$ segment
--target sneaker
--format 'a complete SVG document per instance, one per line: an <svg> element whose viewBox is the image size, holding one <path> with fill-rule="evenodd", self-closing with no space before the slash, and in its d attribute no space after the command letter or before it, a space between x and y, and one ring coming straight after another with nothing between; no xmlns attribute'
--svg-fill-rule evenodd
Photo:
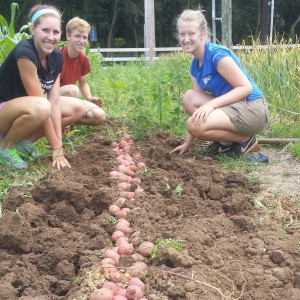
<svg viewBox="0 0 300 300"><path fill-rule="evenodd" d="M255 147L258 143L258 142L255 136L250 137L248 140L247 140L241 143L241 151L243 155L247 154L249 152L255 148Z"/></svg>
<svg viewBox="0 0 300 300"><path fill-rule="evenodd" d="M243 155L242 150L241 143L235 142L233 142L230 148L225 154L227 156L231 158L238 158L242 156Z"/></svg>
<svg viewBox="0 0 300 300"><path fill-rule="evenodd" d="M24 139L24 140L19 141L15 146L15 148L18 152L20 156L24 158L28 158L32 161L33 161L43 156L42 155L41 153L40 153L35 145L27 140Z"/></svg>
<svg viewBox="0 0 300 300"><path fill-rule="evenodd" d="M207 148L203 150L198 152L197 156L199 157L203 157L207 156L212 157L217 156L217 155L225 153L230 150L231 145L224 145L219 142L215 141L216 142L211 143Z"/></svg>
<svg viewBox="0 0 300 300"><path fill-rule="evenodd" d="M10 149L6 149L0 148L0 163L6 166L16 169L26 169L28 166L27 162L23 161L21 157L19 156L17 152L14 148Z"/></svg>

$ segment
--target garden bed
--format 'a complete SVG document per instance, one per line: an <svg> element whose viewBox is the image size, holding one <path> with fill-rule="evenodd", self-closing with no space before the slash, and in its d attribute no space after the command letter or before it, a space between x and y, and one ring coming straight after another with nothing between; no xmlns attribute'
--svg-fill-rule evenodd
<svg viewBox="0 0 300 300"><path fill-rule="evenodd" d="M142 240L155 242L159 240L179 242L186 252L181 252L171 247L159 247L155 256L148 263L148 268L143 280L146 286L145 297L152 300L183 299L197 300L232 299L252 299L259 300L284 299L295 300L300 298L300 238L299 229L291 228L282 235L263 226L260 221L265 215L264 211L254 207L253 201L260 191L259 183L247 180L240 172L224 170L218 162L210 158L195 160L195 149L183 156L168 154L180 141L165 132L158 132L145 141L134 143L131 152L140 152L146 167L138 170L136 174L141 180L141 186L144 190L129 206L141 208L127 216L133 231L140 231ZM85 146L78 149L78 153L68 157L73 168L58 172L50 173L31 188L14 187L3 202L3 216L0 220L0 289L1 299L54 300L58 299L77 300L87 300L91 292L103 284L99 264L103 250L112 247L111 236L115 229L113 218L108 212L109 207L119 196L117 179L107 177L118 165L111 141L100 133L86 142ZM130 258L123 258L120 265L125 269L131 265ZM45 164L51 164L49 159Z"/></svg>

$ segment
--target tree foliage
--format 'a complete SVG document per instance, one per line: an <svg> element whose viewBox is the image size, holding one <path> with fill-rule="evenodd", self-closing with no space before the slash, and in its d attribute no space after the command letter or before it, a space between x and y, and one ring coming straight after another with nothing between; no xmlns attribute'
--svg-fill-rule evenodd
<svg viewBox="0 0 300 300"><path fill-rule="evenodd" d="M15 20L16 27L19 28L28 22L27 14L32 6L39 3L49 4L50 2L57 7L63 12L63 29L66 22L72 17L77 16L85 19L91 24L96 27L98 40L93 46L108 47L113 47L117 45L123 45L123 47L144 47L144 0L54 0L50 1L38 0L15 0L19 5L20 10ZM177 46L176 32L174 22L181 11L188 8L198 9L200 4L211 27L212 21L211 13L212 9L212 0L155 0L155 20L156 46L160 47ZM237 1L232 1L232 36L233 44L237 44L255 38L259 38L261 33L263 0L239 0ZM300 7L300 1L287 0L274 0L275 5L274 14L274 29L273 31L277 38L293 38L300 35L300 21L299 17ZM7 19L10 17L10 6L13 1L7 0L0 0L0 14ZM216 17L221 17L221 1L216 1ZM221 23L217 21L217 40L221 40Z"/></svg>

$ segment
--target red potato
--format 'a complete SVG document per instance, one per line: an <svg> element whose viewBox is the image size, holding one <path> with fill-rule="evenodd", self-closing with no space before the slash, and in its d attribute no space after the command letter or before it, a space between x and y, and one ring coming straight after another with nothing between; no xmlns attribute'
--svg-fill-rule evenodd
<svg viewBox="0 0 300 300"><path fill-rule="evenodd" d="M123 281L125 277L125 275L124 274L118 271L111 273L109 277L109 278L112 282L119 283Z"/></svg>
<svg viewBox="0 0 300 300"><path fill-rule="evenodd" d="M133 277L137 277L141 278L145 276L148 265L146 263L139 261L138 261L134 263L133 264L128 270L129 275Z"/></svg>
<svg viewBox="0 0 300 300"><path fill-rule="evenodd" d="M151 256L151 253L155 246L152 242L146 241L141 244L140 245L138 249L138 252L145 257L148 258Z"/></svg>
<svg viewBox="0 0 300 300"><path fill-rule="evenodd" d="M113 143L112 141L112 146L113 148L118 147L118 144L115 140Z"/></svg>
<svg viewBox="0 0 300 300"><path fill-rule="evenodd" d="M129 299L125 296L121 295L115 295L112 300L127 300Z"/></svg>
<svg viewBox="0 0 300 300"><path fill-rule="evenodd" d="M118 230L113 233L111 238L113 242L115 242L120 238L125 236L123 232L119 230Z"/></svg>
<svg viewBox="0 0 300 300"><path fill-rule="evenodd" d="M135 253L131 255L131 259L132 258L134 262L141 261L145 261L146 259L145 257L138 253Z"/></svg>
<svg viewBox="0 0 300 300"><path fill-rule="evenodd" d="M120 287L119 288L117 291L116 295L126 296L126 288L122 287L124 288Z"/></svg>
<svg viewBox="0 0 300 300"><path fill-rule="evenodd" d="M141 179L136 177L137 178L133 178L130 183L133 184L137 184L137 185L141 184Z"/></svg>
<svg viewBox="0 0 300 300"><path fill-rule="evenodd" d="M134 244L134 246L136 246L140 245L143 241L141 237L137 236L133 238L130 238L130 242Z"/></svg>
<svg viewBox="0 0 300 300"><path fill-rule="evenodd" d="M114 259L110 258L105 258L100 261L100 265L105 265L110 264L116 266L117 264L117 263Z"/></svg>
<svg viewBox="0 0 300 300"><path fill-rule="evenodd" d="M126 218L127 214L132 210L129 208L122 208L118 213L116 216L118 219Z"/></svg>
<svg viewBox="0 0 300 300"><path fill-rule="evenodd" d="M123 165L119 165L118 167L118 171L129 176L133 176L134 174L134 172L127 166Z"/></svg>
<svg viewBox="0 0 300 300"><path fill-rule="evenodd" d="M122 237L121 237L116 240L116 246L119 248L120 245L125 242L128 242L128 237L124 237L126 236Z"/></svg>
<svg viewBox="0 0 300 300"><path fill-rule="evenodd" d="M119 184L118 182L118 186L117 184L119 190L124 191L130 188L131 184L127 182L120 182Z"/></svg>
<svg viewBox="0 0 300 300"><path fill-rule="evenodd" d="M129 282L128 285L129 286L131 285L140 287L143 291L145 287L145 285L143 281L142 281L137 277L132 277Z"/></svg>
<svg viewBox="0 0 300 300"><path fill-rule="evenodd" d="M119 265L120 255L118 253L113 250L109 249L105 250L104 254L104 258L113 259L111 260L115 261L115 265L117 266Z"/></svg>
<svg viewBox="0 0 300 300"><path fill-rule="evenodd" d="M139 237L141 234L141 232L140 231L136 231L132 233L131 238Z"/></svg>
<svg viewBox="0 0 300 300"><path fill-rule="evenodd" d="M105 277L109 277L111 273L113 273L117 271L117 269L114 265L110 264L103 264L105 265L101 265L99 271L101 275L102 273Z"/></svg>
<svg viewBox="0 0 300 300"><path fill-rule="evenodd" d="M130 183L132 182L133 178L132 176L127 176L127 182Z"/></svg>
<svg viewBox="0 0 300 300"><path fill-rule="evenodd" d="M144 193L144 189L142 188L138 185L138 186L135 191L135 193L136 195Z"/></svg>
<svg viewBox="0 0 300 300"><path fill-rule="evenodd" d="M111 205L110 205L108 210L111 215L116 216L117 216L117 215L120 211L121 210L120 207L114 204L113 204Z"/></svg>
<svg viewBox="0 0 300 300"><path fill-rule="evenodd" d="M118 254L122 255L120 256L127 255L128 255L128 256L133 254L134 252L134 247L132 243L124 242L119 245Z"/></svg>
<svg viewBox="0 0 300 300"><path fill-rule="evenodd" d="M121 140L119 144L119 147L122 149L127 148L129 146L127 142L125 140Z"/></svg>
<svg viewBox="0 0 300 300"><path fill-rule="evenodd" d="M109 176L109 177L114 178L119 178L120 174L120 172L116 171L110 171Z"/></svg>
<svg viewBox="0 0 300 300"><path fill-rule="evenodd" d="M116 161L120 164L122 164L127 165L122 162L126 161L124 159L124 155L122 154L116 157Z"/></svg>
<svg viewBox="0 0 300 300"><path fill-rule="evenodd" d="M124 153L123 150L118 147L114 148L113 147L113 152L114 152L116 157L117 157L123 154Z"/></svg>
<svg viewBox="0 0 300 300"><path fill-rule="evenodd" d="M126 198L122 197L119 197L115 202L114 204L120 207L121 208L125 206L126 202Z"/></svg>
<svg viewBox="0 0 300 300"><path fill-rule="evenodd" d="M136 171L137 173L138 167L135 165L133 164L129 166L129 169L135 173Z"/></svg>
<svg viewBox="0 0 300 300"><path fill-rule="evenodd" d="M130 227L130 222L125 219L120 219L117 221L117 225L120 224L124 224L124 226Z"/></svg>
<svg viewBox="0 0 300 300"><path fill-rule="evenodd" d="M142 168L146 167L145 163L142 162L138 162L137 165L138 168Z"/></svg>
<svg viewBox="0 0 300 300"><path fill-rule="evenodd" d="M133 144L134 146L134 141L133 140L129 138L127 142L128 142L128 144L132 146Z"/></svg>
<svg viewBox="0 0 300 300"><path fill-rule="evenodd" d="M117 253L118 251L118 247L116 246L114 247L113 247L110 249Z"/></svg>
<svg viewBox="0 0 300 300"><path fill-rule="evenodd" d="M143 296L143 292L141 288L137 286L129 285L126 290L126 297L130 300L134 300L141 299Z"/></svg>
<svg viewBox="0 0 300 300"><path fill-rule="evenodd" d="M124 155L124 159L129 161L133 161L133 159L130 154L127 153Z"/></svg>
<svg viewBox="0 0 300 300"><path fill-rule="evenodd" d="M112 300L113 298L113 292L110 290L106 288L99 288L101 289L97 289L90 294L89 300Z"/></svg>
<svg viewBox="0 0 300 300"><path fill-rule="evenodd" d="M117 284L111 281L108 281L104 283L101 288L106 288L112 291L114 296L115 295L116 295L117 292L119 288L117 287L119 286L115 285Z"/></svg>
<svg viewBox="0 0 300 300"><path fill-rule="evenodd" d="M130 227L130 225L128 225L125 223L117 223L115 227L115 228L117 231L121 231L123 232L125 236L129 236L131 234L132 230ZM120 221L122 220L126 220L124 219L119 219Z"/></svg>
<svg viewBox="0 0 300 300"><path fill-rule="evenodd" d="M129 200L135 197L135 192L125 191L121 191L119 195L121 198L125 198Z"/></svg>
<svg viewBox="0 0 300 300"><path fill-rule="evenodd" d="M137 152L133 154L133 158L138 160L139 159L143 158L142 157L141 153Z"/></svg>
<svg viewBox="0 0 300 300"><path fill-rule="evenodd" d="M120 182L124 182L131 183L132 179L132 177L124 174L121 174L123 175L118 178L120 181Z"/></svg>

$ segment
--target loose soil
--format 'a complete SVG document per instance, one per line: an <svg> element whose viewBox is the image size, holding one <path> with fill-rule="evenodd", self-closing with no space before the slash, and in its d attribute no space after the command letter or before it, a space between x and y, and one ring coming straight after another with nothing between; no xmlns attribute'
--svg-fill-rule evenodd
<svg viewBox="0 0 300 300"><path fill-rule="evenodd" d="M147 271L143 278L146 285L145 296L151 300L184 299L195 300L240 299L271 300L300 299L300 240L299 227L291 226L282 232L282 227L271 226L265 221L269 215L265 208L256 208L254 199L259 199L258 203L263 203L262 193L274 196L274 185L273 190L245 177L242 173L224 169L219 162L209 158L195 160L196 147L184 156L170 155L169 151L179 144L180 140L165 132L158 132L144 141L135 143L129 152L133 157L136 152L142 153L141 160L147 165L134 175L140 178L144 193L138 195L127 206L140 208L127 216L133 231L140 231L142 237L134 242L135 250L142 241L167 240L180 243L185 252L169 247L159 247L156 256L149 262ZM84 146L77 149L78 153L68 157L73 168L50 173L31 187L12 187L3 204L3 215L0 222L0 300L54 300L58 299L85 300L94 289L101 286L104 281L103 274L99 270L102 250L112 247L111 236L115 229L113 220L107 208L119 198L118 181L107 176L118 166L111 141L102 132L89 139ZM132 264L131 257L123 257L120 264L124 270ZM300 179L296 167L295 181ZM275 167L271 164L261 170ZM299 215L295 212L293 222Z"/></svg>

